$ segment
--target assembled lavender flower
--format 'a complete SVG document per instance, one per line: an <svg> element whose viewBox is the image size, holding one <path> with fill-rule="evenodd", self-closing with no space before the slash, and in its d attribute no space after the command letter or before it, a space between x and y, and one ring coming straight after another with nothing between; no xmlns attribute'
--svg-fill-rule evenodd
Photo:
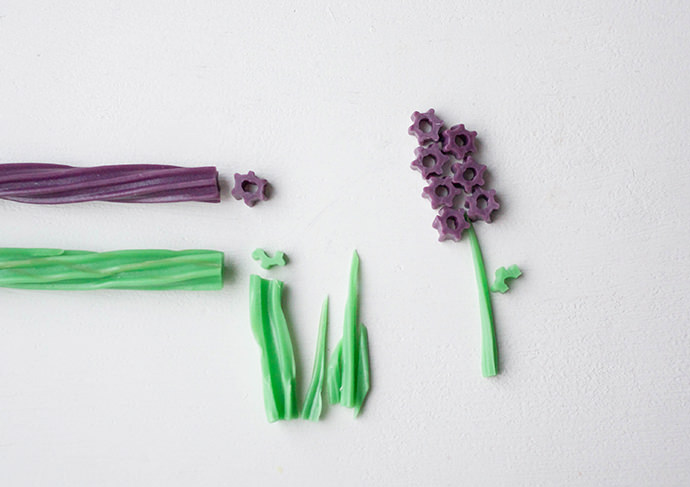
<svg viewBox="0 0 690 487"><path fill-rule="evenodd" d="M431 109L424 113L416 112L411 116L413 122L408 132L416 137L420 145L415 150L416 159L411 163L412 169L419 171L428 182L423 192L423 196L430 201L433 209L440 210L439 217L435 221L434 226L439 232L441 241L451 238L456 241L460 240L463 229L470 228L460 221L454 222L452 228L448 228L448 210L442 215L445 208L457 210L464 218L472 221L481 220L491 223L493 211L500 209L500 205L496 199L494 190L484 190L486 166L476 162L472 155L476 150L475 140L478 133L466 129L462 124L443 130L443 121ZM452 160L457 161L450 165L450 175L446 175L447 163ZM457 196L465 195L458 204Z"/></svg>
<svg viewBox="0 0 690 487"><path fill-rule="evenodd" d="M484 376L495 376L498 372L498 352L488 283L482 255L472 223L481 220L490 223L494 212L500 208L495 190L484 188L486 167L474 159L476 132L468 130L461 124L444 129L442 121L432 108L426 112L414 112L411 117L413 123L407 133L416 137L419 145L415 150L415 159L411 164L412 169L420 172L426 181L422 196L430 201L432 208L439 211L432 225L439 232L439 241L452 240L458 242L466 230L470 240L479 292L482 329L482 371ZM495 289L507 289L503 278Z"/></svg>

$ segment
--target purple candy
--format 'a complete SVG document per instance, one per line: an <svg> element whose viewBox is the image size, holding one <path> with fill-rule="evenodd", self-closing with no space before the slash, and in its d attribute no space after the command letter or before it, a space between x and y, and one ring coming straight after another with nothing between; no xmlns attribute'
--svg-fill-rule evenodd
<svg viewBox="0 0 690 487"><path fill-rule="evenodd" d="M484 183L483 175L486 170L486 166L478 163L469 155L464 161L451 165L451 172L453 173L452 180L454 184L462 187L467 194L471 193L475 187L481 187Z"/></svg>
<svg viewBox="0 0 690 487"><path fill-rule="evenodd" d="M465 205L467 208L467 215L472 221L481 220L491 224L492 212L500 208L500 204L495 199L496 191L492 189L490 190L485 190L481 188L476 188L474 192L468 196Z"/></svg>
<svg viewBox="0 0 690 487"><path fill-rule="evenodd" d="M265 201L269 198L266 193L268 182L266 179L257 177L253 171L249 171L247 174L242 174L236 173L234 176L234 187L231 192L232 196L238 200L243 199L247 206L252 207L259 201Z"/></svg>
<svg viewBox="0 0 690 487"><path fill-rule="evenodd" d="M441 209L433 224L440 234L439 240L460 240L465 229L469 228L470 221L483 220L490 224L493 214L500 206L496 199L494 190L484 190L486 166L475 161L471 154L476 151L476 132L467 130L463 124L456 125L439 133L442 129L443 122L435 114L431 108L427 113L414 112L412 116L413 123L408 132L418 139L420 146L415 149L416 158L410 166L421 173L428 182L421 195L430 201L433 209ZM443 176L451 155L459 160L450 166L451 176ZM421 124L429 124L425 131Z"/></svg>
<svg viewBox="0 0 690 487"><path fill-rule="evenodd" d="M409 135L414 135L417 139L419 144L423 145L429 142L439 141L440 137L440 132L443 125L443 121L435 115L434 109L429 109L426 113L421 113L416 111L412 114L411 119L413 122L408 131Z"/></svg>
<svg viewBox="0 0 690 487"><path fill-rule="evenodd" d="M459 124L443 131L442 137L443 139L443 148L444 152L454 155L457 159L462 160L466 154L470 153L476 150L475 143L477 132L466 130L464 124Z"/></svg>
<svg viewBox="0 0 690 487"><path fill-rule="evenodd" d="M432 208L437 209L444 207L452 207L455 197L459 195L462 191L454 185L452 179L449 177L432 177L428 186L424 187L422 195L423 197L430 200Z"/></svg>
<svg viewBox="0 0 690 487"><path fill-rule="evenodd" d="M156 203L189 201L212 202L216 203L220 201L220 191L218 181L218 173L215 167L187 168L167 165L139 164L114 165L91 167L78 167L56 164L24 163L0 164L0 198L24 203L47 204L58 204L91 201L103 201L133 203Z"/></svg>
<svg viewBox="0 0 690 487"><path fill-rule="evenodd" d="M439 143L434 143L425 147L417 147L415 150L416 159L411 164L411 168L420 172L426 180L433 176L442 176L445 166L450 160L449 156L443 153Z"/></svg>
<svg viewBox="0 0 690 487"><path fill-rule="evenodd" d="M465 219L463 211L457 209L446 207L441 210L439 214L434 220L432 226L439 231L439 241L450 239L457 242L461 240L463 232L465 229L469 228L469 223Z"/></svg>

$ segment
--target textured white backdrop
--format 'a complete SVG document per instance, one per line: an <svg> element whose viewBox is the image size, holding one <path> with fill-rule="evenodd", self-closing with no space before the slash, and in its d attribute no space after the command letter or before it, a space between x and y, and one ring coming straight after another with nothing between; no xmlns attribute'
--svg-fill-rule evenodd
<svg viewBox="0 0 690 487"><path fill-rule="evenodd" d="M62 1L0 0L0 162L35 161L88 165L137 162L217 165L224 177L253 168L275 184L274 200L251 209L225 196L223 203L143 206L98 203L43 208L0 201L1 245L100 250L128 248L211 248L224 251L233 270L223 292L39 292L0 289L0 483L7 486L298 485L684 486L690 484L689 238L690 10L687 1L467 2L356 2ZM348 409L330 409L321 423L266 424L263 413L258 351L248 326L247 276L259 268L248 256L256 246L287 251L291 265L274 273L289 285L288 304L302 377L309 377L321 298L329 292L332 299L330 346L340 333L351 249L358 248L362 258L362 317L370 330L373 388L361 418L353 420ZM462 122L480 133L480 161L487 164L504 208L495 224L477 226L489 269L518 262L525 274L510 293L494 299L503 374L491 380L480 377L477 292L468 242L439 244L431 224L434 213L420 196L423 181L408 168L415 142L407 133L410 112L431 107L452 123Z"/></svg>

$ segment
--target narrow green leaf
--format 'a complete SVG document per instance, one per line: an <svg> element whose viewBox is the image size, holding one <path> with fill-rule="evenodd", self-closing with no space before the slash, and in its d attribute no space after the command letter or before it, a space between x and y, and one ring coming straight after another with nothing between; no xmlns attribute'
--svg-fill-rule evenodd
<svg viewBox="0 0 690 487"><path fill-rule="evenodd" d="M268 284L266 280L257 275L250 275L250 291L249 295L250 305L250 318L252 331L261 351L261 364L264 405L268 421L274 422L282 418L283 414L282 385L280 379L280 372L279 367L275 359L276 355L274 350L273 339L270 327L270 319L267 312Z"/></svg>
<svg viewBox="0 0 690 487"><path fill-rule="evenodd" d="M348 298L346 304L343 329L342 348L343 360L342 365L343 369L342 382L341 404L346 407L354 407L355 403L356 387L357 353L358 296L359 257L356 251L353 251L350 273Z"/></svg>
<svg viewBox="0 0 690 487"><path fill-rule="evenodd" d="M313 421L318 421L320 417L322 409L322 386L324 377L326 356L326 344L328 324L328 311L329 301L327 296L322 305L317 342L311 381L301 414L301 418Z"/></svg>
<svg viewBox="0 0 690 487"><path fill-rule="evenodd" d="M358 415L364 402L370 388L369 350L368 349L368 329L361 323L359 329L358 353L359 359L357 370L357 382L354 412L355 417Z"/></svg>
<svg viewBox="0 0 690 487"><path fill-rule="evenodd" d="M284 399L284 414L282 419L290 419L298 417L298 413L296 395L296 368L294 354L290 334L282 307L282 294L283 282L276 280L269 280L269 315L274 339L276 346L277 357L280 370L280 375L283 387Z"/></svg>
<svg viewBox="0 0 690 487"><path fill-rule="evenodd" d="M342 377L342 340L340 340L333 351L328 364L327 381L328 402L332 405L340 403L341 399Z"/></svg>

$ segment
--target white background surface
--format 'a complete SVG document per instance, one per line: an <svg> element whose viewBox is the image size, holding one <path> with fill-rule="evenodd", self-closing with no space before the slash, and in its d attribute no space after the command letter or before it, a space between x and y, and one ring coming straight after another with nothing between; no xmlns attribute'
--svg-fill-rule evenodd
<svg viewBox="0 0 690 487"><path fill-rule="evenodd" d="M687 2L455 2L281 3L191 1L157 2L39 2L0 0L0 162L36 161L88 165L137 162L217 165L226 180L236 171L255 170L275 184L274 199L251 209L230 198L225 183L223 203L144 206L97 203L44 208L0 201L2 245L99 250L130 248L210 248L224 251L232 272L223 292L37 292L2 289L0 331L0 483L4 486L305 485L678 486L690 484L690 338L688 333L690 86ZM263 411L258 350L248 324L248 275L259 268L248 256L256 246L287 251L291 264L271 274L285 280L303 390L310 374L320 301L327 292L332 298L330 345L340 336L350 253L356 247L362 256L362 318L370 330L373 388L359 420L340 407L327 410L324 421L267 424ZM450 123L463 123L480 133L479 161L487 164L504 208L495 224L477 226L489 270L518 262L525 274L509 294L493 297L503 373L493 380L480 377L478 302L468 242L439 244L431 224L435 213L421 197L422 179L408 168L416 141L407 135L410 112L431 107Z"/></svg>

